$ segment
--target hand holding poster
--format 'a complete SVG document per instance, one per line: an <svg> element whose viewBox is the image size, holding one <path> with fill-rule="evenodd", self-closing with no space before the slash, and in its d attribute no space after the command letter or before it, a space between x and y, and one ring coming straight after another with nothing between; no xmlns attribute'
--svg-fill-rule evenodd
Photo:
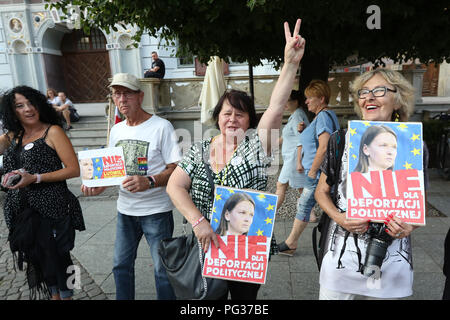
<svg viewBox="0 0 450 320"><path fill-rule="evenodd" d="M112 148L107 148L91 150L87 150L78 152L78 159L79 159L82 182L85 186L90 187L120 185L122 181L126 176L126 172L123 151L122 147L116 147Z"/></svg>
<svg viewBox="0 0 450 320"><path fill-rule="evenodd" d="M265 283L270 246L276 212L277 196L256 191L243 190L220 186L216 186L211 225L214 231L218 234L219 248L212 243L206 254L202 276L262 284Z"/></svg>
<svg viewBox="0 0 450 320"><path fill-rule="evenodd" d="M361 121L349 121L349 129L347 192L347 210L346 214L348 219L364 219L376 222L382 222L387 220L390 213L400 218L405 222L416 225L425 225L425 202L423 161L422 123L416 123Z"/></svg>

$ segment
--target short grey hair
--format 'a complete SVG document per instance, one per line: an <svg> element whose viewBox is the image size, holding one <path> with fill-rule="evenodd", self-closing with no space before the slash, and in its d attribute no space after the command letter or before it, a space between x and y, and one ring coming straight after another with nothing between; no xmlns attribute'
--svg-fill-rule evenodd
<svg viewBox="0 0 450 320"><path fill-rule="evenodd" d="M400 117L399 121L407 121L414 111L415 101L415 89L407 79L399 72L394 70L383 68L379 68L366 72L355 79L350 86L350 92L353 98L354 104L354 110L361 119L362 114L359 105L359 101L358 92L364 85L368 81L375 75L380 75L391 85L398 91L393 93L396 104L399 106L398 113Z"/></svg>

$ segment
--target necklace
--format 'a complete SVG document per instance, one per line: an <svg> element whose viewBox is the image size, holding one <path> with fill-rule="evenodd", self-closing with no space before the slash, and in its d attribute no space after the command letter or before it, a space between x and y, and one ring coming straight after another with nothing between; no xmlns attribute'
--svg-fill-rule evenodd
<svg viewBox="0 0 450 320"><path fill-rule="evenodd" d="M219 173L220 175L219 168L217 158L217 149L218 148L214 147L214 160L215 164L216 174L219 180L221 186L222 185L223 186L227 176L228 171L228 167L230 162L234 155L237 149L237 144L234 148L233 153L230 158L230 160L226 162L225 169L222 179L221 180ZM211 144L213 143L216 138L217 137L214 137L211 142Z"/></svg>

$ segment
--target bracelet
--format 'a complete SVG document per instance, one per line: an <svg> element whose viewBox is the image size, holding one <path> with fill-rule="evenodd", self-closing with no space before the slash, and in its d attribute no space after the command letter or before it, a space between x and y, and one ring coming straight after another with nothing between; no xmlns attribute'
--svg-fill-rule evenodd
<svg viewBox="0 0 450 320"><path fill-rule="evenodd" d="M205 218L203 215L202 217L198 219L195 223L192 224L192 229L196 227L199 223L203 221Z"/></svg>
<svg viewBox="0 0 450 320"><path fill-rule="evenodd" d="M35 183L37 183L37 184L41 182L41 175L40 174L36 174L36 178L37 178Z"/></svg>

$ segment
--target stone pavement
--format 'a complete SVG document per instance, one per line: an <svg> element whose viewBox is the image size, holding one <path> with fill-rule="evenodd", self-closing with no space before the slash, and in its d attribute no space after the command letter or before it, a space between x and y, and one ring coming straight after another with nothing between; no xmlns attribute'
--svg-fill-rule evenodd
<svg viewBox="0 0 450 320"><path fill-rule="evenodd" d="M90 198L80 197L87 229L83 232L77 232L76 244L72 253L75 263L81 267L81 289L75 289L75 299L115 299L115 289L112 271L113 248L115 236L116 212L116 189L109 189L103 196ZM443 257L443 245L446 234L450 226L450 181L443 181L432 169L430 175L430 188L427 194L429 202L438 210L447 216L439 217L427 217L427 225L416 230L412 236L414 272L414 294L409 299L441 300L445 277L442 273ZM312 250L311 233L314 224L310 224L299 241L299 248L293 258L280 255L273 256L269 264L269 270L266 284L260 288L258 299L317 300L319 290L319 276ZM0 222L0 300L28 299L28 293L23 272L14 272L8 244L6 243L7 231L1 213ZM136 263L136 298L140 300L156 299L152 266L153 264L145 239L140 242ZM289 232L292 224L292 218L281 218L275 221L275 236L280 241L285 239ZM175 210L175 227L174 236L182 235L181 215ZM80 195L79 187L80 179L70 179L69 186L76 195Z"/></svg>
<svg viewBox="0 0 450 320"><path fill-rule="evenodd" d="M0 300L29 300L29 292L24 271L14 270L12 255L9 248L9 243L7 242L8 232L5 221L4 220L3 211L1 208L0 219ZM107 298L100 286L95 283L95 282L83 266L79 262L72 254L73 263L80 267L80 283L82 284L81 288L74 288L74 299L79 300L106 300ZM0 192L0 199L1 207L3 207L4 193Z"/></svg>

